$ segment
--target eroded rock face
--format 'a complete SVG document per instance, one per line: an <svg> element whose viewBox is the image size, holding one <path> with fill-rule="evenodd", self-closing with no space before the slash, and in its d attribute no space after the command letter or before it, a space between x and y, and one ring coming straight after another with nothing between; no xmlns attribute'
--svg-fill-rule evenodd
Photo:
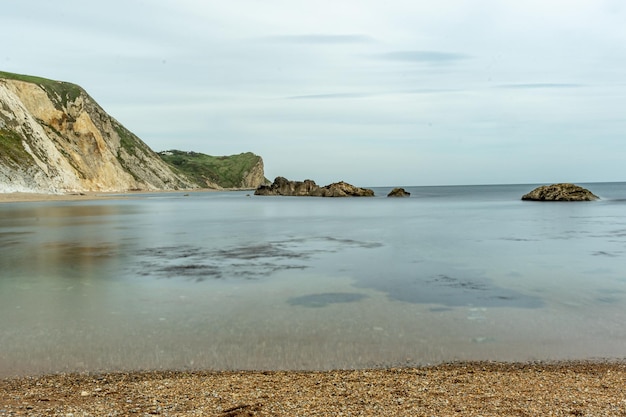
<svg viewBox="0 0 626 417"><path fill-rule="evenodd" d="M522 197L522 200L543 201L592 201L600 198L596 196L590 191L577 185L568 183L561 183L543 186L540 186Z"/></svg>
<svg viewBox="0 0 626 417"><path fill-rule="evenodd" d="M313 180L297 181L291 181L283 177L277 177L271 185L262 185L255 190L255 195L260 195L269 196L273 195L290 196L338 197L355 197L374 196L374 192L370 189L356 187L343 181L327 185L323 187L318 186Z"/></svg>
<svg viewBox="0 0 626 417"><path fill-rule="evenodd" d="M411 194L402 188L395 188L390 192L388 193L387 197L409 197L410 195Z"/></svg>
<svg viewBox="0 0 626 417"><path fill-rule="evenodd" d="M26 81L4 72L0 77L0 136L3 140L0 158L0 192L44 192L118 191L196 188L187 178L173 172L148 146L109 115L81 88L76 85L32 77Z"/></svg>
<svg viewBox="0 0 626 417"><path fill-rule="evenodd" d="M243 188L253 189L258 187L266 182L264 170L264 165L263 161L261 157L259 157L259 161L249 170L244 173L241 186Z"/></svg>

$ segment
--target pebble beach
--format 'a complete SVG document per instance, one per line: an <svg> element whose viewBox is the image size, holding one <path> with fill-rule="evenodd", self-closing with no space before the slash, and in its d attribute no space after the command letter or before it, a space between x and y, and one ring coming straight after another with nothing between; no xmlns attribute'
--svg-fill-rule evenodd
<svg viewBox="0 0 626 417"><path fill-rule="evenodd" d="M438 366L415 368L322 371L318 372L276 371L263 372L247 371L210 372L196 371L66 374L0 379L0 416L120 416L124 415L205 416L438 416L626 416L626 362L497 363L444 363Z"/></svg>

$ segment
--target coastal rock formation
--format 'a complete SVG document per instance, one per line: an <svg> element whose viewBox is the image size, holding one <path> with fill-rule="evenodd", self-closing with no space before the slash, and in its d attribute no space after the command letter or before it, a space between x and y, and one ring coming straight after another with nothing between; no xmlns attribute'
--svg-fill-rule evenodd
<svg viewBox="0 0 626 417"><path fill-rule="evenodd" d="M259 156L254 155L257 159L255 163L242 173L241 178L241 183L237 186L241 188L251 189L255 189L262 185L269 183L269 181L264 175L264 166L263 159Z"/></svg>
<svg viewBox="0 0 626 417"><path fill-rule="evenodd" d="M318 186L313 180L297 181L291 181L283 177L277 177L271 185L262 185L255 190L255 195L272 196L270 195L293 196L335 197L351 197L374 196L374 192L370 189L356 187L343 181L327 185L323 187Z"/></svg>
<svg viewBox="0 0 626 417"><path fill-rule="evenodd" d="M158 153L161 158L178 172L182 173L204 188L221 189L227 188L250 189L255 189L263 184L270 184L264 175L264 165L261 157L250 152L227 156L212 156L201 153L176 150L169 150Z"/></svg>
<svg viewBox="0 0 626 417"><path fill-rule="evenodd" d="M45 193L77 193L89 191L168 190L199 188L239 188L254 189L269 182L264 176L264 166L261 157L250 152L228 156L212 156L194 152L170 151L155 153L145 143L110 116L80 87L74 84L30 76L0 72L0 193L24 192Z"/></svg>
<svg viewBox="0 0 626 417"><path fill-rule="evenodd" d="M38 192L42 193L100 191L119 191L196 188L195 184L182 175L177 174L142 141L105 112L84 90L77 85L40 78L0 72L0 192Z"/></svg>
<svg viewBox="0 0 626 417"><path fill-rule="evenodd" d="M326 197L373 197L375 193L371 189L356 187L350 184L340 181L342 182L333 183L321 188L321 196Z"/></svg>
<svg viewBox="0 0 626 417"><path fill-rule="evenodd" d="M411 194L402 188L395 188L390 192L388 193L387 197L409 197L410 195Z"/></svg>
<svg viewBox="0 0 626 417"><path fill-rule="evenodd" d="M545 201L591 201L599 199L599 197L595 196L592 192L582 187L568 183L561 183L543 186L540 186L522 197L522 200Z"/></svg>

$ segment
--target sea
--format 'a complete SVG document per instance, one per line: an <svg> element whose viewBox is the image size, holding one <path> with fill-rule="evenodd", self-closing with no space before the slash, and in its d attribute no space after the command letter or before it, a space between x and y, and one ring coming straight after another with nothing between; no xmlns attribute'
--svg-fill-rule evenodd
<svg viewBox="0 0 626 417"><path fill-rule="evenodd" d="M335 198L256 196L250 191L153 193L85 201L55 201L0 204L0 377L63 372L92 372L145 370L311 370L422 366L457 361L533 361L626 359L626 183L580 183L600 197L600 201L567 203L520 201L535 185L429 186L403 187L412 194L407 198L386 198L392 187L374 187L374 198Z"/></svg>

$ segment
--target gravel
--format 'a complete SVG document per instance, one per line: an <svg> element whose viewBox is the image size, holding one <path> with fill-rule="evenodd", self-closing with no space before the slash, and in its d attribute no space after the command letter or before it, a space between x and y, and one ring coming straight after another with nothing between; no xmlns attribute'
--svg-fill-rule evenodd
<svg viewBox="0 0 626 417"><path fill-rule="evenodd" d="M93 374L61 374L14 378L0 380L0 416L153 416L214 416L227 417L260 416L538 416L626 416L626 362L498 363L446 363L435 367L304 372L284 371L198 372L172 371Z"/></svg>

